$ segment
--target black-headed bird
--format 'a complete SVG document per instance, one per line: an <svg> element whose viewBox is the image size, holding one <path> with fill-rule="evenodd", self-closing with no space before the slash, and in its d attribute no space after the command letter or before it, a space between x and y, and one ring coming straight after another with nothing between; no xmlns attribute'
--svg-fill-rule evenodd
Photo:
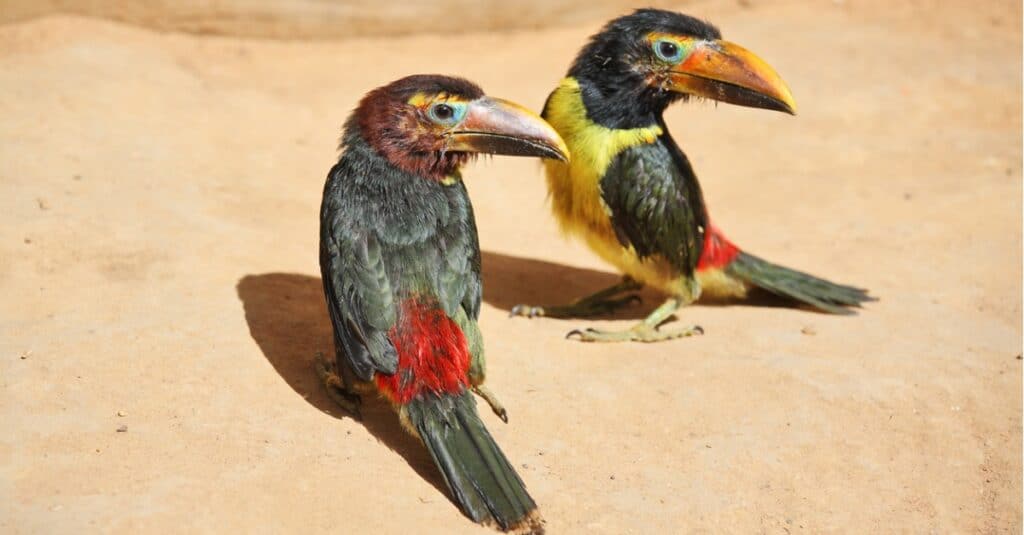
<svg viewBox="0 0 1024 535"><path fill-rule="evenodd" d="M697 178L687 158L670 135L662 115L668 104L694 97L794 114L796 105L788 87L767 63L738 45L722 40L718 28L694 18L665 10L643 9L611 21L582 48L566 76L549 96L541 115L558 131L569 147L573 158L567 162L544 162L553 212L563 231L583 239L594 252L625 274L621 283L567 305L543 306L518 305L512 309L513 316L586 317L613 311L637 298L626 294L648 284L670 296L642 322L625 331L574 330L568 334L586 341L660 341L704 332L697 325L675 330L658 329L679 307L692 303L702 294L736 298L756 287L830 313L852 313L849 307L871 299L865 290L834 283L762 260L737 248L711 223Z"/></svg>
<svg viewBox="0 0 1024 535"><path fill-rule="evenodd" d="M485 399L504 421L506 413L494 396L483 387L485 372L484 348L477 322L481 304L480 250L472 208L459 169L477 153L524 155L566 160L569 154L559 135L536 114L508 101L487 97L477 85L463 79L432 75L409 76L367 93L347 121L342 140L343 155L327 176L321 210L320 259L323 286L334 333L335 358L318 358L317 369L333 400L358 415L361 392L378 392L396 408L404 428L421 439L441 472L455 502L470 519L508 531L542 532L542 519L525 486L478 416L473 391Z"/></svg>

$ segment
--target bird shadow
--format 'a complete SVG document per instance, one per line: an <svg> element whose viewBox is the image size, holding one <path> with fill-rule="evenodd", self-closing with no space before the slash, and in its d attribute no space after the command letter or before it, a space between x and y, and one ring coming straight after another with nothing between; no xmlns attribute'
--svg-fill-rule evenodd
<svg viewBox="0 0 1024 535"><path fill-rule="evenodd" d="M483 300L494 307L507 311L519 304L540 305L565 304L620 282L621 275L609 272L571 266L540 260L487 251L482 251ZM743 299L701 297L699 304L709 306L753 306L777 308L793 307L792 302L769 293L755 290ZM643 298L641 305L624 307L613 314L601 316L602 319L643 319L664 300L665 296L652 288L646 287L637 293Z"/></svg>
<svg viewBox="0 0 1024 535"><path fill-rule="evenodd" d="M482 251L481 259L484 302L502 310L509 311L518 304L538 305L563 305L618 283L623 279L619 274L489 251ZM608 319L640 319L656 306L657 294L646 289L639 292L643 300L640 305L626 307L602 317Z"/></svg>
<svg viewBox="0 0 1024 535"><path fill-rule="evenodd" d="M314 369L314 357L319 351L329 356L333 350L333 335L324 299L320 277L291 273L248 274L239 280L236 287L252 337L275 370L293 390L315 408L338 419L353 418L329 398ZM621 281L619 274L487 251L482 251L484 301L497 308L508 311L520 303L538 304L567 303ZM378 397L364 395L359 422L379 441L401 456L425 480L451 499L441 475L421 443L403 429L395 413L388 403ZM647 287L640 293L644 300L641 305L624 308L604 319L641 319L660 303L663 296ZM786 306L785 302L767 294L753 295L742 303L760 306ZM710 305L733 305L735 301L709 301Z"/></svg>
<svg viewBox="0 0 1024 535"><path fill-rule="evenodd" d="M338 419L354 418L329 398L314 369L314 361L317 351L331 356L333 349L333 336L324 298L320 277L289 273L267 273L243 276L236 287L252 337L275 370L296 393L304 398L315 408ZM387 402L375 396L363 395L359 422L379 441L398 454L424 479L448 497L447 487L428 453L419 441L403 429L395 412Z"/></svg>

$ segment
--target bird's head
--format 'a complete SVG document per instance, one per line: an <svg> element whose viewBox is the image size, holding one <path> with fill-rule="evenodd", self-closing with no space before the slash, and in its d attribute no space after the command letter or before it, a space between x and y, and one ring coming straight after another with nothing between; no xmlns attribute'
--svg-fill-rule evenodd
<svg viewBox="0 0 1024 535"><path fill-rule="evenodd" d="M718 29L698 19L670 11L651 9L640 9L631 14L612 20L582 49L569 73L605 101L610 116L616 115L616 105L621 110L624 99L632 100L630 112L646 115L660 113L670 103L681 98L698 97L745 106L795 113L795 103L789 89L772 67L748 50L722 39Z"/></svg>
<svg viewBox="0 0 1024 535"><path fill-rule="evenodd" d="M358 106L353 118L366 142L379 154L395 166L419 176L441 179L451 174L474 155L480 153L531 156L567 160L569 152L564 142L554 129L536 114L517 104L501 99L486 96L478 86L464 79L437 75L414 75L396 81L367 93Z"/></svg>

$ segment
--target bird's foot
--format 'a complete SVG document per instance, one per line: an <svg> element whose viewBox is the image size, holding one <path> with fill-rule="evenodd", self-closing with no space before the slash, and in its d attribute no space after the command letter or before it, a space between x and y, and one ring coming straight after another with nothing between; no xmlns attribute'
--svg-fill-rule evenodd
<svg viewBox="0 0 1024 535"><path fill-rule="evenodd" d="M472 387L472 391L486 401L490 406L492 410L504 423L508 423L508 417L507 412L503 405L491 391L486 387L482 385L477 385Z"/></svg>
<svg viewBox="0 0 1024 535"><path fill-rule="evenodd" d="M361 399L359 395L348 391L338 371L334 361L327 361L322 352L317 352L315 360L315 365L316 371L331 400L358 419L361 419Z"/></svg>
<svg viewBox="0 0 1024 535"><path fill-rule="evenodd" d="M638 304L643 301L638 294L630 294L620 298L593 300L584 299L568 305L534 306L523 304L515 305L510 311L510 317L521 316L530 318L537 317L568 318L577 318L592 317L614 313L621 308L634 304Z"/></svg>
<svg viewBox="0 0 1024 535"><path fill-rule="evenodd" d="M574 339L585 342L638 342L651 343L704 334L703 328L697 325L693 325L680 329L662 330L642 322L629 329L622 331L606 331L590 328L570 331L566 336L567 339Z"/></svg>

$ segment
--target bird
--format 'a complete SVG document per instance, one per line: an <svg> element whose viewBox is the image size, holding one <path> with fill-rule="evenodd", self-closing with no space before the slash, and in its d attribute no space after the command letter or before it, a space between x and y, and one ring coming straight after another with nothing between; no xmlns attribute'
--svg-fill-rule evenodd
<svg viewBox="0 0 1024 535"><path fill-rule="evenodd" d="M543 533L543 519L523 482L480 419L473 393L480 395L506 423L508 414L495 395L485 387L485 353L478 321L482 298L481 259L474 214L459 170L479 153L568 159L568 150L559 135L535 113L515 103L486 95L477 85L462 78L437 75L412 75L367 92L345 123L338 160L326 178L320 214L319 257L324 294L333 330L334 358L317 354L315 368L330 397L358 418L363 394L374 393L384 397L397 412L403 428L421 440L442 475L453 500L471 520L506 531Z"/></svg>
<svg viewBox="0 0 1024 535"><path fill-rule="evenodd" d="M566 337L593 342L655 342L699 334L704 330L695 325L673 330L659 328L681 307L695 302L702 294L738 300L757 287L828 313L849 314L864 301L873 300L864 289L835 283L764 260L735 246L710 219L698 179L688 159L670 134L662 114L671 103L697 98L794 114L797 108L790 90L773 68L746 48L722 39L718 28L694 17L659 9L641 9L608 22L579 52L567 74L549 96L541 114L568 144L573 159L565 162L546 160L544 166L552 211L563 233L579 238L624 275L620 283L565 305L516 305L510 310L511 316L571 318L601 315L640 300L635 292L647 284L667 294L667 299L642 321L623 331L588 329L570 331Z"/></svg>

